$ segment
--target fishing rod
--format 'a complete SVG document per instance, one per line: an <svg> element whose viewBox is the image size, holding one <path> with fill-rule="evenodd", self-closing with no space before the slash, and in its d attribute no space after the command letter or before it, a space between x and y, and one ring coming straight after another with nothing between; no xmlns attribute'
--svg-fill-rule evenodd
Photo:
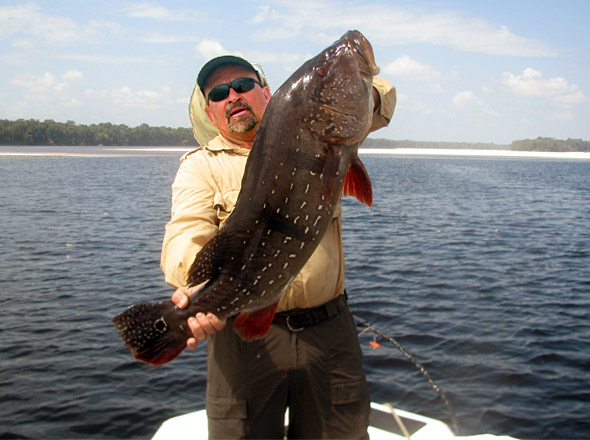
<svg viewBox="0 0 590 440"><path fill-rule="evenodd" d="M422 374L437 394L444 404L449 412L453 429L457 435L459 433L456 415L451 403L442 390L434 381L423 365L411 354L393 337L388 335L374 327L372 324L360 320L356 322L357 327L364 327L365 329L359 333L359 336L370 330L374 333L375 337L371 344L374 348L380 347L376 340L376 335L392 343Z"/></svg>

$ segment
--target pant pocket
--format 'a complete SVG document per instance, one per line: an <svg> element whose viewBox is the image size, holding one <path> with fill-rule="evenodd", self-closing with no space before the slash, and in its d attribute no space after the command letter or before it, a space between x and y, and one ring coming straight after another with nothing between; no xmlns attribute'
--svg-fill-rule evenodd
<svg viewBox="0 0 590 440"><path fill-rule="evenodd" d="M336 383L331 383L331 401L332 405L337 405L348 404L366 400L368 400L369 396L368 387L366 382L363 378L358 380Z"/></svg>
<svg viewBox="0 0 590 440"><path fill-rule="evenodd" d="M231 397L207 396L206 407L208 418L226 419L230 418L235 419L246 419L247 415L247 405L245 399Z"/></svg>

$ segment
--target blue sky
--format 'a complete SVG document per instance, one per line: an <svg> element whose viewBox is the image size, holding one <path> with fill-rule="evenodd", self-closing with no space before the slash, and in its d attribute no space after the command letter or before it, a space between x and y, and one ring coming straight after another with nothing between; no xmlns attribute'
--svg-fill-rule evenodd
<svg viewBox="0 0 590 440"><path fill-rule="evenodd" d="M143 123L176 127L189 127L188 102L200 66L210 57L224 53L237 53L262 64L274 92L296 68L350 29L358 29L372 42L381 76L394 84L398 91L398 105L391 125L372 136L376 137L417 140L506 143L539 136L590 139L590 40L587 29L590 1L496 0L492 1L280 0L208 1L65 1L57 0L24 2L1 0L0 7L0 119L51 119L85 124L105 122L135 126Z"/></svg>

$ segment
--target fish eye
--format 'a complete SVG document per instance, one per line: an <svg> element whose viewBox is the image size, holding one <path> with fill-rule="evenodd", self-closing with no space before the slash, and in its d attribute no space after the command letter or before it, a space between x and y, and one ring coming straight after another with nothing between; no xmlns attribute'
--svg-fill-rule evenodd
<svg viewBox="0 0 590 440"><path fill-rule="evenodd" d="M322 76L322 77L327 75L329 71L328 68L324 65L321 66L316 69L318 75Z"/></svg>

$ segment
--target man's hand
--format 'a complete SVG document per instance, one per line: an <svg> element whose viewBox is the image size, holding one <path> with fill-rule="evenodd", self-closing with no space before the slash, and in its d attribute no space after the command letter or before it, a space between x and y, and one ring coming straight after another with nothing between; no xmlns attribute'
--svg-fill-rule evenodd
<svg viewBox="0 0 590 440"><path fill-rule="evenodd" d="M188 318L188 324L192 332L194 337L187 340L187 349L196 349L198 346L198 342L205 340L208 335L211 335L225 327L226 322L225 320L221 320L211 313L197 313L197 316ZM187 307L189 303L189 297L198 291L205 283L204 283L189 289L180 287L172 294L172 302L178 307L182 309Z"/></svg>

